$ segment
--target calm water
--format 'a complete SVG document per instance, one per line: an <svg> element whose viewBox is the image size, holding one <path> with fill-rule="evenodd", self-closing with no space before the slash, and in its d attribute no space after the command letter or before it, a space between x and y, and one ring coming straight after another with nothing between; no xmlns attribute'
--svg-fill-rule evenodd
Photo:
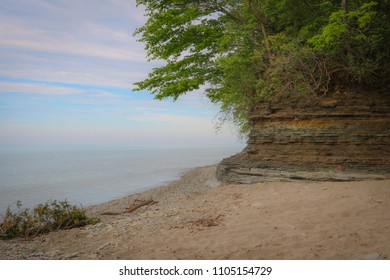
<svg viewBox="0 0 390 280"><path fill-rule="evenodd" d="M225 148L160 149L145 149L135 150L129 149L109 150L47 151L30 151L0 152L0 215L4 214L6 207L20 199L24 207L30 208L39 203L45 202L49 199L66 200L72 203L86 206L104 202L115 198L134 193L172 181L178 178L186 171L195 167L217 163L223 159L240 151L241 147Z"/></svg>

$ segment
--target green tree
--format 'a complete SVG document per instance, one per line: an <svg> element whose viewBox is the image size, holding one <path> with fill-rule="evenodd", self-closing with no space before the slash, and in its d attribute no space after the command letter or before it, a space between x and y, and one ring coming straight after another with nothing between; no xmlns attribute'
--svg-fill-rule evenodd
<svg viewBox="0 0 390 280"><path fill-rule="evenodd" d="M344 1L341 8L330 15L327 24L321 28L321 32L308 40L308 44L314 48L319 53L325 55L328 59L327 68L335 84L355 84L359 85L370 84L381 84L388 83L389 71L389 61L390 57L389 53L390 43L390 16L389 1Z"/></svg>
<svg viewBox="0 0 390 280"><path fill-rule="evenodd" d="M322 95L336 85L359 85L388 83L389 72L390 28L390 4L388 0L376 1L343 0L339 1L323 0L304 1L300 0L196 0L137 0L137 4L146 6L148 19L145 25L136 30L135 34L140 36L140 41L145 43L149 59L165 60L166 64L153 70L145 80L136 83L137 89L147 89L158 99L171 98L175 100L185 93L203 88L211 101L221 105L221 111L232 117L241 127L245 128L249 117L259 103L283 100L289 102L309 102L320 94Z"/></svg>

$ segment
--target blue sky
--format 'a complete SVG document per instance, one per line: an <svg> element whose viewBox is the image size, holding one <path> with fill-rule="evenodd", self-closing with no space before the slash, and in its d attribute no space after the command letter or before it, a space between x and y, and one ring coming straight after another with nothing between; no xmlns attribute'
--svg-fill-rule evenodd
<svg viewBox="0 0 390 280"><path fill-rule="evenodd" d="M135 0L107 0L103 1L91 0L1 0L0 5L0 147L21 147L36 146L43 147L66 146L221 146L240 145L236 128L225 125L217 134L215 126L219 109L200 93L191 93L174 102L172 100L156 101L148 92L132 92L133 83L143 79L152 68L158 66L160 62L147 62L143 43L138 42L132 35L135 29L145 22L143 7L136 7Z"/></svg>

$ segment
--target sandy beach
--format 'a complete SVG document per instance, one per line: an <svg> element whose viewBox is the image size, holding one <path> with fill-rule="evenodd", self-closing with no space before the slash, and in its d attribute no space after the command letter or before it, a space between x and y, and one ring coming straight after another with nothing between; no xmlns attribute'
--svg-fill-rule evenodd
<svg viewBox="0 0 390 280"><path fill-rule="evenodd" d="M192 170L177 181L164 186L87 208L89 215L101 217L101 223L81 228L50 233L30 240L16 239L5 241L0 239L0 259L179 259L364 259L390 259L390 180L376 180L344 182L314 182L306 181L284 182L269 182L243 185L229 184L220 184L215 178L216 165ZM151 199L156 202L139 208L131 213L123 213L129 207Z"/></svg>

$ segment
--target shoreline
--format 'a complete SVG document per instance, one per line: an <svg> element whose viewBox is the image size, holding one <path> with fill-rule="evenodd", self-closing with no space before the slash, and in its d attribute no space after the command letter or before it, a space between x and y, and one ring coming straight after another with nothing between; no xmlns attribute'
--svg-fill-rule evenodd
<svg viewBox="0 0 390 280"><path fill-rule="evenodd" d="M390 231L390 180L371 180L347 182L267 182L243 185L219 183L215 177L216 165L194 168L188 172L178 180L162 186L85 208L90 216L98 216L102 223L87 227L55 232L40 236L28 241L17 239L5 241L0 239L0 259L184 259L390 259L390 242L386 234ZM116 215L100 215L105 212L122 212L132 205L150 199L158 203L143 206L133 212Z"/></svg>
<svg viewBox="0 0 390 280"><path fill-rule="evenodd" d="M7 206L19 200L23 203L23 208L32 208L51 199L59 201L67 200L71 204L87 207L164 185L177 180L190 169L207 165L216 164L226 157L238 152L241 148L235 147L208 148L204 147L172 148L168 149L164 148L148 149L101 149L65 151L60 149L47 152L39 151L31 154L23 151L0 154L0 164L4 165L0 173L2 180L0 184L0 215L5 214Z"/></svg>

